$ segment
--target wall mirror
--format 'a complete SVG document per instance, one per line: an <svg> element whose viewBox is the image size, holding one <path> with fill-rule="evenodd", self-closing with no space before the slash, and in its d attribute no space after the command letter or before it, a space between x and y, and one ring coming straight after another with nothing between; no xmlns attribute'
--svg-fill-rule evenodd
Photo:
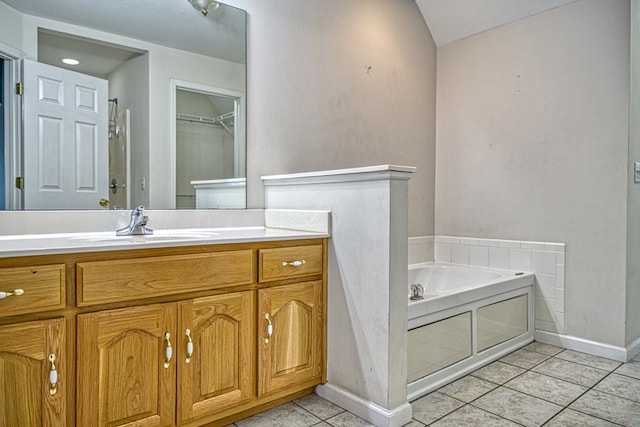
<svg viewBox="0 0 640 427"><path fill-rule="evenodd" d="M213 1L206 15L185 0L167 2L104 0L98 4L81 0L0 0L0 72L2 101L0 105L2 145L0 184L0 210L125 209L143 205L150 209L237 209L246 207L246 11ZM76 113L72 108L59 117L54 109L63 104L83 111ZM13 84L24 81L24 95L14 95ZM78 59L79 65L66 65L60 61L65 58ZM46 105L39 107L27 106L30 101Z"/></svg>

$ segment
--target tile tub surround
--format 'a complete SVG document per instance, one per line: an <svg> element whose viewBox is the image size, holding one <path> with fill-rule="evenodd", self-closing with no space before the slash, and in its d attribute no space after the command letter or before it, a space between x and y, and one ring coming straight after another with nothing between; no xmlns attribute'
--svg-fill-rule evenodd
<svg viewBox="0 0 640 427"><path fill-rule="evenodd" d="M565 244L539 242L442 236L409 237L409 264L427 261L437 261L484 267L533 272L536 276L535 329L556 334L565 334ZM434 258L427 258L432 254Z"/></svg>
<svg viewBox="0 0 640 427"><path fill-rule="evenodd" d="M514 426L579 427L638 426L640 422L640 356L624 364L612 360L560 348L538 342L534 342L493 363L412 402L413 418L405 427ZM373 425L340 407L313 394L237 422L229 427L372 427ZM562 365L561 371L552 367Z"/></svg>

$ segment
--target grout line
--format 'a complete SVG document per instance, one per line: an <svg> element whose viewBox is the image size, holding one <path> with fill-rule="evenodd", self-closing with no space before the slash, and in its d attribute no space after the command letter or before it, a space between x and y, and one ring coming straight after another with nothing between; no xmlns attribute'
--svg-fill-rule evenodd
<svg viewBox="0 0 640 427"><path fill-rule="evenodd" d="M607 370L588 365L567 360L555 357L567 350L561 351L552 356L534 350L526 349L529 351L546 356L544 360L537 363L531 367L527 368L504 361L501 359L495 360L524 370L523 372L515 376L502 384L500 384L481 378L475 377L498 385L493 389L481 394L466 404L512 422L515 422L499 414L497 414L478 407L472 404L482 397L502 387L512 391L522 393L529 396L561 407L562 408L542 424L542 426L547 424L561 413L568 409L614 424L619 425L611 420L583 412L569 407L575 402L590 391L595 389L595 387L615 372L622 364L611 370ZM511 388L507 384L517 378L525 374L527 372L531 372L561 381L581 386L587 389L565 405L554 402L539 396L537 396ZM534 368L553 358L564 361L575 363L579 365L608 372L605 376L589 387L583 385L577 384L539 372L533 371ZM636 401L617 395L598 390L596 391L633 402L640 403ZM461 407L441 417L437 421L462 408ZM469 374L467 375L473 375L473 372ZM636 380L637 378L630 377ZM455 399L453 396L448 396Z"/></svg>

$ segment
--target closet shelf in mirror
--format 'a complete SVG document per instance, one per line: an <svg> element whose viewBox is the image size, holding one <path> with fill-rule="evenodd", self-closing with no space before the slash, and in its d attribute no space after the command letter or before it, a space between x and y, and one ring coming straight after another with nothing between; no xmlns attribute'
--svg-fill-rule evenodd
<svg viewBox="0 0 640 427"><path fill-rule="evenodd" d="M209 117L178 113L176 118L181 121L185 121L195 123L209 124L216 125L233 125L233 120L235 116L234 112L230 112L214 117Z"/></svg>

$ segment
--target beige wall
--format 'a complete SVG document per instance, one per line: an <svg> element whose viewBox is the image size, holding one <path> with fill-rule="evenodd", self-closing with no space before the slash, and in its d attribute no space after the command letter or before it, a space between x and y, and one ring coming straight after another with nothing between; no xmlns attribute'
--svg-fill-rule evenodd
<svg viewBox="0 0 640 427"><path fill-rule="evenodd" d="M22 14L19 13L14 9L1 2L0 3L0 43L16 49L20 49L23 43L22 38Z"/></svg>
<svg viewBox="0 0 640 427"><path fill-rule="evenodd" d="M383 164L415 165L419 170L409 183L409 235L433 235L434 148L435 144L435 46L414 0L337 0L319 1L280 0L266 1L234 0L229 3L248 11L248 202L250 207L263 207L263 191L259 177L265 175Z"/></svg>
<svg viewBox="0 0 640 427"><path fill-rule="evenodd" d="M625 343L625 290L629 91L629 1L582 0L451 44L438 49L437 113L436 234L561 242L567 243L566 276L566 334L623 347Z"/></svg>

